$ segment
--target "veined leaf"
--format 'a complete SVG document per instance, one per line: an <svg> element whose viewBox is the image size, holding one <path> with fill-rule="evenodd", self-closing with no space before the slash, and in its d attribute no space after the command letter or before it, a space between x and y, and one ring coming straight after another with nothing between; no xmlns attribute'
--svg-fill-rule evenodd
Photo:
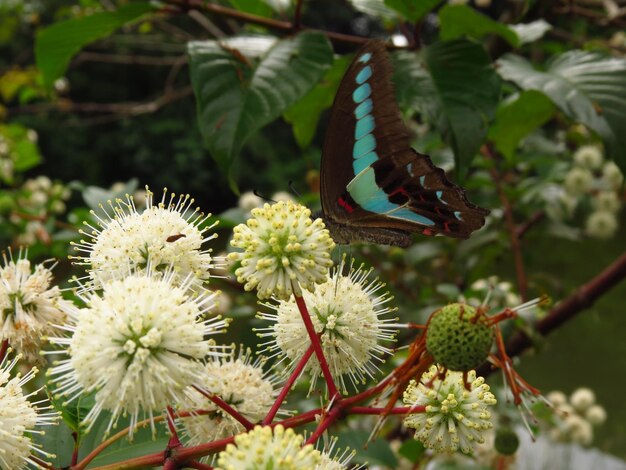
<svg viewBox="0 0 626 470"><path fill-rule="evenodd" d="M412 22L416 22L423 18L428 13L436 7L442 0L422 0L418 1L412 0L384 0L384 4L400 13L403 17Z"/></svg>
<svg viewBox="0 0 626 470"><path fill-rule="evenodd" d="M555 107L551 101L543 93L532 90L528 90L521 93L517 99L510 103L506 103L497 110L495 120L489 131L488 135L498 149L506 158L511 159L520 140L547 121L554 115Z"/></svg>
<svg viewBox="0 0 626 470"><path fill-rule="evenodd" d="M102 12L81 18L72 19L54 24L42 30L36 35L35 52L36 63L42 74L44 84L49 90L56 80L63 75L72 57L85 45L109 35L122 26L137 19L147 13L153 10L153 6L146 2L134 2L123 6L113 12Z"/></svg>
<svg viewBox="0 0 626 470"><path fill-rule="evenodd" d="M597 52L575 50L561 54L549 62L545 71L536 70L525 58L511 54L504 55L498 62L498 71L503 78L513 82L523 89L541 91L547 96L570 118L587 126L599 134L604 141L609 153L616 161L623 171L626 171L626 120L623 113L626 108L626 60L621 58L613 58Z"/></svg>
<svg viewBox="0 0 626 470"><path fill-rule="evenodd" d="M321 113L332 106L337 89L346 69L350 62L350 57L343 56L336 59L333 65L326 73L318 85L284 113L284 119L292 125L293 133L300 148L305 148L309 146L315 134L319 119Z"/></svg>
<svg viewBox="0 0 626 470"><path fill-rule="evenodd" d="M326 37L321 33L305 32L291 38L278 41L255 65L235 50L225 48L215 41L191 42L188 47L192 83L197 101L199 126L207 146L213 157L224 171L229 173L232 162L248 138L255 132L278 117L308 92L321 78L332 62L333 56L332 49ZM231 187L236 191L236 185L229 175Z"/></svg>
<svg viewBox="0 0 626 470"><path fill-rule="evenodd" d="M237 10L248 13L258 16L267 17L271 17L273 14L273 9L266 3L262 0L230 0L230 2Z"/></svg>
<svg viewBox="0 0 626 470"><path fill-rule="evenodd" d="M511 29L505 24L493 20L487 16L466 5L447 5L439 11L439 19L441 27L440 36L442 40L450 40L465 36L478 39L488 34L497 34L508 42L514 47L518 47L520 43L517 33Z"/></svg>
<svg viewBox="0 0 626 470"><path fill-rule="evenodd" d="M394 64L394 78L399 102L417 109L434 125L454 151L456 168L459 181L463 178L466 171L485 138L489 121L493 118L499 100L501 81L494 69L488 55L481 46L466 40L453 41L436 43L424 50L422 57L425 67L416 55L405 52L396 54Z"/></svg>

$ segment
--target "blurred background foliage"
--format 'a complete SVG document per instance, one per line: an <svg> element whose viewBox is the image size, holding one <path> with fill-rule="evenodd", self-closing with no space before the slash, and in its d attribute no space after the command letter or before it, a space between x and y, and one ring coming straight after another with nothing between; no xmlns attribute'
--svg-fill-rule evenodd
<svg viewBox="0 0 626 470"><path fill-rule="evenodd" d="M393 53L398 100L417 149L428 154L467 188L470 200L493 211L485 228L466 241L419 237L410 249L358 246L348 251L374 267L395 294L403 321L423 322L432 310L452 300L485 298L485 281L495 275L506 284L499 307L513 306L520 298L503 201L508 201L522 242L529 296L547 295L557 302L616 259L625 248L623 171L626 166L626 128L626 60L626 2L615 0L533 1L529 0L451 1L306 0L300 21L309 27L353 36L389 38L399 51ZM151 4L159 12L115 24L79 46L58 78L45 67L60 66L48 55L52 28L44 41L40 35L50 26L139 5L122 1L9 0L0 3L0 236L2 246L28 246L33 258L57 257L62 260L56 272L62 282L73 272L67 258L69 241L77 239L76 230L98 204L148 185L157 192L162 188L191 194L202 209L222 216L222 236L215 251L225 251L231 226L244 220L251 206L264 202L248 193L253 189L270 199L293 186L307 205L318 210L319 163L328 113L337 86L356 46L350 41L332 40L335 58L319 59L317 77L275 114L262 117L268 125L251 131L230 154L217 150L210 134L212 123L202 117L217 101L193 95L215 76L210 54L229 54L237 45L221 50L214 38L246 37L241 47L254 67L266 49L264 41L289 36L265 21L250 22L191 7L184 0ZM595 446L626 458L626 411L622 398L626 365L624 301L626 288L623 284L554 335L539 341L534 355L522 362L522 371L539 389L571 391L580 385L591 387L608 411L608 423L598 430ZM233 339L255 345L256 339L248 327L258 306L228 281L215 281L230 297ZM211 3L269 20L292 21L295 3L280 1L224 1ZM299 52L312 54L313 41L323 50L324 36L312 34ZM435 100L431 94L433 82L444 91ZM458 115L454 100L461 97L463 109ZM595 99L588 102L580 97L588 91ZM458 54L447 62L442 52Z"/></svg>

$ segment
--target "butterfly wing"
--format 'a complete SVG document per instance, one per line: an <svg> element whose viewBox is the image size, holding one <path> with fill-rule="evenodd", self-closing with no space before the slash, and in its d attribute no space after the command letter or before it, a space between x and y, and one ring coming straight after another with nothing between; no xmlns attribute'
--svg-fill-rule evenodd
<svg viewBox="0 0 626 470"><path fill-rule="evenodd" d="M321 177L321 197L323 213L335 223L364 228L384 228L410 232L419 232L429 235L440 233L450 236L464 238L483 225L487 211L469 202L463 189L448 180L444 172L433 164L428 156L420 154L411 148L409 134L401 118L391 80L392 70L383 41L369 41L358 53L344 76L336 95L323 149Z"/></svg>

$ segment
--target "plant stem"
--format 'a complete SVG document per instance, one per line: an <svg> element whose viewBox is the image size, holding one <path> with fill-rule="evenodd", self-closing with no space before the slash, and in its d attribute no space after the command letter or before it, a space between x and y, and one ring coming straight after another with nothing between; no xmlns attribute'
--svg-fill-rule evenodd
<svg viewBox="0 0 626 470"><path fill-rule="evenodd" d="M314 351L313 345L311 345L300 360L290 375L270 410L262 423L264 425L270 424L273 420L293 385L303 370Z"/></svg>
<svg viewBox="0 0 626 470"><path fill-rule="evenodd" d="M6 339L2 341L2 345L0 347L0 362L1 364L4 360L6 356L9 346L9 341L10 340Z"/></svg>
<svg viewBox="0 0 626 470"><path fill-rule="evenodd" d="M313 347L328 388L329 399L332 400L339 394L335 384L327 362L323 352L319 336L316 332L304 300L303 297L299 296L294 293L295 300L306 328Z"/></svg>
<svg viewBox="0 0 626 470"><path fill-rule="evenodd" d="M416 413L420 413L425 411L425 406L405 407L396 407L389 410L385 412L385 408L375 407L358 407L354 406L347 411L351 414L361 414L376 415L380 415L386 412L386 414L401 414Z"/></svg>
<svg viewBox="0 0 626 470"><path fill-rule="evenodd" d="M244 428L248 431L254 428L254 424L252 423L240 413L230 405L218 396L210 393L195 385L192 387L226 412L244 426Z"/></svg>

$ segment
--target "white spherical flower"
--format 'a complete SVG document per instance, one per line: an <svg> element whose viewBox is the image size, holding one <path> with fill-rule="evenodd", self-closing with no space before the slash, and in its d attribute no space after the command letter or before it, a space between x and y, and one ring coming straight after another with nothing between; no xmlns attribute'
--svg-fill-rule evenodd
<svg viewBox="0 0 626 470"><path fill-rule="evenodd" d="M355 465L349 466L351 460L356 455L356 451L347 448L343 450L336 449L338 438L333 437L323 446L325 447L321 450L320 461L314 468L314 470L344 470L349 468L352 470L360 470L366 468L364 465Z"/></svg>
<svg viewBox="0 0 626 470"><path fill-rule="evenodd" d="M219 454L217 470L269 469L276 470L286 470L315 469L321 460L320 452L311 445L302 446L303 437L297 434L291 429L285 429L280 424L274 428L257 426L252 431L235 436L235 444L230 444Z"/></svg>
<svg viewBox="0 0 626 470"><path fill-rule="evenodd" d="M420 383L412 380L404 393L403 400L406 406L425 406L425 412L410 414L404 419L405 426L416 429L415 438L427 447L443 453L451 453L459 450L464 453L471 454L476 443L483 443L485 431L492 428L491 415L487 407L496 404L496 399L482 377L477 377L475 371L469 371L467 378L471 389L466 390L463 380L463 373L448 371L445 378L441 380L437 366L431 366L430 370L422 376Z"/></svg>
<svg viewBox="0 0 626 470"><path fill-rule="evenodd" d="M585 419L578 415L568 415L564 420L564 425L566 432L564 437L566 440L586 446L592 443L593 437L593 429L591 424Z"/></svg>
<svg viewBox="0 0 626 470"><path fill-rule="evenodd" d="M587 219L585 225L585 231L588 236L598 239L608 239L614 236L618 228L618 221L615 214L605 211L595 211Z"/></svg>
<svg viewBox="0 0 626 470"><path fill-rule="evenodd" d="M384 285L377 279L368 279L373 269L364 270L362 265L357 270L351 266L347 276L342 273L345 263L345 259L325 283L318 285L314 293L304 292L303 297L316 332L320 335L322 348L332 374L342 389L346 391L345 375L355 388L378 371L375 361L383 362L382 356L393 353L391 349L380 344L381 341L394 341L397 330L393 327L398 318L383 318L397 309L385 306L392 298L387 291L380 292ZM270 327L259 329L259 336L272 338L264 345L267 351L287 360L292 368L310 346L309 337L296 302L291 299L274 304L265 304L269 308L274 309L276 313L259 313L259 317L275 323ZM305 368L312 377L311 390L315 387L316 380L322 373L317 357L311 357Z"/></svg>
<svg viewBox="0 0 626 470"><path fill-rule="evenodd" d="M30 465L39 468L44 468L36 461L32 460L31 455L35 454L40 462L41 457L55 457L41 449L30 439L33 433L43 433L39 430L34 429L38 426L54 424L58 421L58 413L52 412L50 406L44 406L42 402L34 404L27 399L39 391L36 391L29 395L24 395L22 388L26 383L33 379L37 371L36 367L32 369L24 376L17 375L11 378L11 371L21 357L19 355L9 362L6 357L0 362L0 470L20 470Z"/></svg>
<svg viewBox="0 0 626 470"><path fill-rule="evenodd" d="M599 405L592 405L586 410L585 415L586 418L591 424L595 426L603 424L606 420L607 416L605 409Z"/></svg>
<svg viewBox="0 0 626 470"><path fill-rule="evenodd" d="M551 391L546 397L546 398L550 404L559 409L563 405L567 403L567 397L563 392L559 391Z"/></svg>
<svg viewBox="0 0 626 470"><path fill-rule="evenodd" d="M173 283L173 274L170 270L158 277L148 271L132 274L121 280L100 281L102 291L83 291L79 295L86 305L84 309L72 308L67 311L70 321L63 327L73 335L69 338L50 338L51 342L67 347L68 359L57 362L48 372L56 386L55 395L73 399L83 393L94 393L96 403L83 420L83 425L91 426L104 409L112 413L108 430L116 423L120 415L131 415L131 433L141 411L150 418L171 403L183 401L184 391L201 377L203 365L200 361L209 355L220 355L220 350L206 336L222 332L228 323L219 318L207 319L208 313L213 306L214 294L208 291L196 292L190 290L191 278L179 286Z"/></svg>
<svg viewBox="0 0 626 470"><path fill-rule="evenodd" d="M570 398L570 402L573 407L578 411L582 412L586 410L595 403L595 393L591 389L582 387L575 390L572 394Z"/></svg>
<svg viewBox="0 0 626 470"><path fill-rule="evenodd" d="M564 185L567 192L573 195L578 195L586 193L591 187L593 180L593 174L587 169L578 167L574 167L565 175Z"/></svg>
<svg viewBox="0 0 626 470"><path fill-rule="evenodd" d="M133 197L127 195L125 200L109 201L110 213L100 216L91 211L97 219L99 228L90 226L90 233L80 232L90 238L73 245L85 255L75 257L77 264L88 265L93 283L119 278L128 272L129 264L134 270L143 269L150 263L154 271L162 271L171 268L180 282L190 274L200 282L210 279L210 270L215 267L216 260L210 254L212 250L202 248L203 243L216 237L215 233L209 235L208 231L218 223L202 227L210 215L204 215L197 209L192 209L194 201L189 195L170 195L168 199L166 189L161 200L156 205L153 198L154 194L146 188L147 192L146 206L145 210L138 210Z"/></svg>
<svg viewBox="0 0 626 470"><path fill-rule="evenodd" d="M279 191L279 192L274 193L271 198L272 200L277 202L282 201L287 202L291 201L293 203L294 199L293 195L287 192L283 191Z"/></svg>
<svg viewBox="0 0 626 470"><path fill-rule="evenodd" d="M619 189L622 187L624 180L624 176L619 168L613 161L609 161L603 166L602 171L602 176L605 181L614 189Z"/></svg>
<svg viewBox="0 0 626 470"><path fill-rule="evenodd" d="M33 270L25 252L20 252L17 261L3 254L4 266L0 268L0 318L2 322L0 326L0 340L7 340L14 349L23 355L29 363L39 363L43 360L39 353L46 336L57 334L61 331L58 325L64 323L66 316L62 311L72 305L70 302L62 298L59 288L51 285L53 277L51 270L53 266L46 267L44 263L36 265Z"/></svg>
<svg viewBox="0 0 626 470"><path fill-rule="evenodd" d="M264 372L262 367L265 361L262 357L252 358L251 350L241 346L238 353L233 349L229 355L209 360L197 380L197 385L207 393L215 395L227 403L252 423L260 422L270 410L280 390L276 386L278 379L271 371ZM191 389L188 393L188 398L181 406L192 411L203 410L210 413L193 415L182 420L189 443L195 445L232 436L245 430L242 424L196 389Z"/></svg>
<svg viewBox="0 0 626 470"><path fill-rule="evenodd" d="M243 211L248 212L255 208L262 206L264 202L263 199L258 196L251 191L249 191L241 194L238 201L238 207L242 209Z"/></svg>
<svg viewBox="0 0 626 470"><path fill-rule="evenodd" d="M249 291L256 288L261 299L273 296L285 300L289 298L293 292L300 296L300 287L312 291L315 284L326 281L328 269L333 264L329 254L335 245L321 219L312 220L310 210L299 204L282 201L272 205L265 204L263 208L252 209L252 217L245 223L235 227L231 245L245 251L228 254L231 261L241 261L241 266L235 272L238 281L245 284L245 289Z"/></svg>
<svg viewBox="0 0 626 470"><path fill-rule="evenodd" d="M601 211L611 212L613 213L618 212L621 207L621 202L617 195L614 191L602 191L597 193L593 199L593 204L596 210Z"/></svg>
<svg viewBox="0 0 626 470"><path fill-rule="evenodd" d="M575 163L584 168L592 170L598 169L602 165L603 159L603 155L601 150L597 146L593 145L584 145L577 149L577 150L574 154L574 159Z"/></svg>

